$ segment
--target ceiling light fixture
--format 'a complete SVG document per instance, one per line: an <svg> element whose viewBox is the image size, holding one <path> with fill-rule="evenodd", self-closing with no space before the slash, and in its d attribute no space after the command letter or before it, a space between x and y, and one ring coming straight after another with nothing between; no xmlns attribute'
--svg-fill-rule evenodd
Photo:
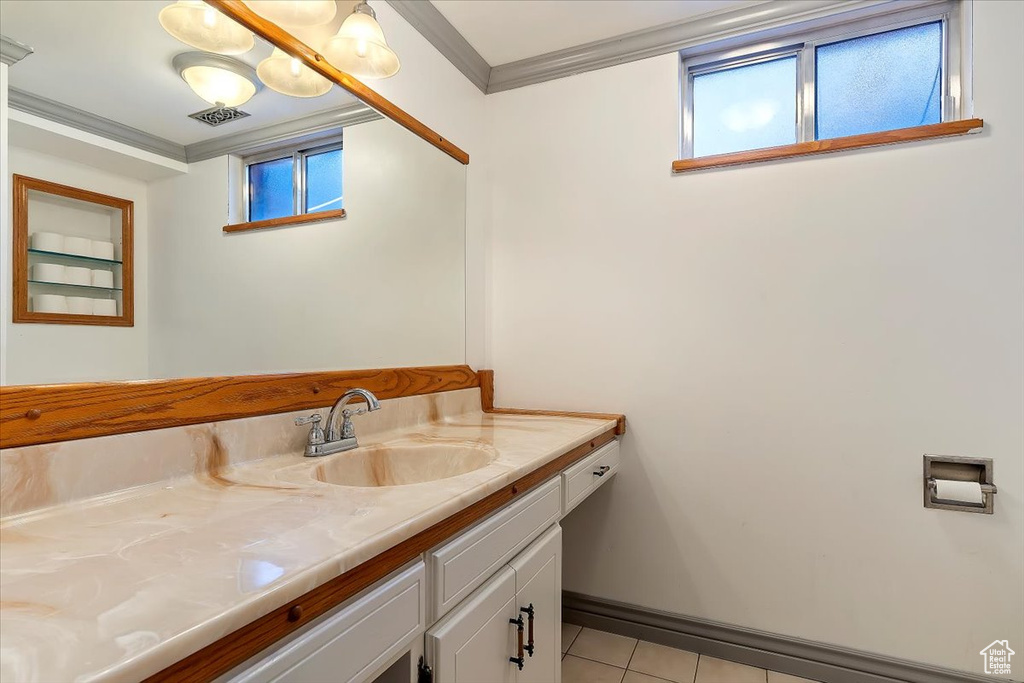
<svg viewBox="0 0 1024 683"><path fill-rule="evenodd" d="M328 40L322 53L333 66L358 78L376 79L394 76L400 70L400 60L394 51L389 47L373 10L366 2L358 2L351 15L345 19L337 34Z"/></svg>
<svg viewBox="0 0 1024 683"><path fill-rule="evenodd" d="M335 17L337 10L337 3L333 0L245 0L247 5L263 17L279 25L290 27L307 27L321 25L329 22Z"/></svg>
<svg viewBox="0 0 1024 683"><path fill-rule="evenodd" d="M283 94L298 97L316 97L324 94L331 89L332 83L306 66L298 59L291 57L279 48L275 47L271 55L259 63L256 70L259 78L267 87Z"/></svg>
<svg viewBox="0 0 1024 683"><path fill-rule="evenodd" d="M261 87L254 71L250 66L238 60L218 55L200 52L186 52L175 56L172 61L172 65L183 79L198 96L213 105L231 107L237 107L248 101Z"/></svg>
<svg viewBox="0 0 1024 683"><path fill-rule="evenodd" d="M253 48L255 40L252 33L201 0L178 0L174 4L166 6L160 11L158 18L161 25L171 36L192 47L209 52L226 55L242 54Z"/></svg>

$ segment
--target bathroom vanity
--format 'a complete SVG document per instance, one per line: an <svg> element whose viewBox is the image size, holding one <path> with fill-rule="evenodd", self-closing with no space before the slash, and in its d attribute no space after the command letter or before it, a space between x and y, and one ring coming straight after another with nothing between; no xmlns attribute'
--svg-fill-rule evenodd
<svg viewBox="0 0 1024 683"><path fill-rule="evenodd" d="M0 640L0 679L16 681L482 681L558 681L560 674L561 519L616 474L623 416L494 408L492 374L465 366L479 332L466 324L481 313L467 296L467 268L483 256L467 248L467 153L370 88L333 68L309 47L337 32L346 12L296 37L238 1L206 0L202 21L230 20L256 37L233 74L292 54L291 73L309 69L339 86L307 99L263 88L229 117L220 99L210 111L190 88L183 65L198 57L157 19L164 9L148 3L61 3L59 12L27 0L2 2L6 84L4 176L22 176L31 187L68 187L132 207L132 231L122 237L116 264L135 265L130 322L112 330L95 310L79 315L81 325L27 324L0 302L5 343L0 351ZM104 213L105 234L88 231L74 214L34 212L11 253L54 250L46 259L111 259L67 248L87 238L107 244L118 226ZM46 312L46 302L88 298L93 282L52 276L33 284L16 309L39 322L69 322ZM380 409L343 420L312 416L358 387L380 398ZM280 163L292 169L277 182L255 182ZM61 78L71 60L96 78ZM195 2L169 10L196 13Z"/></svg>
<svg viewBox="0 0 1024 683"><path fill-rule="evenodd" d="M30 476L21 470L44 448L54 456L46 496L68 488L76 470L65 465L87 448L98 480L133 449L168 449L182 435L193 451L162 453L192 473L79 500L54 500L52 505L4 518L4 599L26 608L6 608L2 635L17 644L5 653L4 667L44 681L89 676L99 680L340 681L559 681L560 674L561 518L617 474L621 416L504 411L491 407L478 387L381 401L379 411L352 417L361 443L354 450L321 457L303 457L305 431L291 423L305 411L3 451L8 481L26 481ZM261 458L254 450L287 433L287 453ZM72 645L55 658L55 632Z"/></svg>

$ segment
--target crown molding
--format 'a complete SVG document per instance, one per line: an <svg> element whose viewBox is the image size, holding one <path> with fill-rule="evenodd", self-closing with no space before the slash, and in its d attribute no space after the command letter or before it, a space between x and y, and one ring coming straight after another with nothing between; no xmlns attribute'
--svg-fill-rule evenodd
<svg viewBox="0 0 1024 683"><path fill-rule="evenodd" d="M754 32L759 33L759 40L780 38L832 21L839 15L852 20L939 3L943 0L781 0L767 1L711 13L491 67L429 0L388 0L389 4L472 82L487 94L513 89L673 52L680 52L684 58L697 51L717 51L741 45Z"/></svg>
<svg viewBox="0 0 1024 683"><path fill-rule="evenodd" d="M9 88L9 106L14 109L165 157L176 161L190 163L228 154L240 154L251 153L299 138L312 141L321 136L337 134L340 128L383 118L380 114L364 104L357 102L335 109L184 146L106 118L14 88Z"/></svg>
<svg viewBox="0 0 1024 683"><path fill-rule="evenodd" d="M486 93L492 67L486 61L432 3L422 0L388 0L388 4L417 31L423 36L482 92Z"/></svg>
<svg viewBox="0 0 1024 683"><path fill-rule="evenodd" d="M318 138L338 134L338 129L383 118L381 114L359 101L342 107L309 115L248 131L244 131L188 145L184 148L187 161L191 163L229 154L252 154L300 139L304 142L311 142Z"/></svg>
<svg viewBox="0 0 1024 683"><path fill-rule="evenodd" d="M0 62L9 66L14 64L33 52L32 48L8 37L0 34Z"/></svg>
<svg viewBox="0 0 1024 683"><path fill-rule="evenodd" d="M807 29L819 20L833 20L838 14L849 14L851 19L871 14L879 14L929 3L933 0L901 2L889 0L777 0L708 14L691 19L633 32L627 34L493 67L487 89L488 94L512 89L673 52L685 52L699 47L701 51L729 49L743 42L750 33L759 32L759 38L770 39Z"/></svg>
<svg viewBox="0 0 1024 683"><path fill-rule="evenodd" d="M185 147L167 140L109 119L36 95L11 87L9 91L9 107L55 122L181 162L187 161Z"/></svg>

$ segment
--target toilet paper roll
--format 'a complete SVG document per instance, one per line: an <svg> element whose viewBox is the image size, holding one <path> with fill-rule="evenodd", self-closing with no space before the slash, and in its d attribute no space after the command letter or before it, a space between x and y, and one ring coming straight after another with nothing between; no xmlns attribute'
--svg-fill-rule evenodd
<svg viewBox="0 0 1024 683"><path fill-rule="evenodd" d="M61 265L48 263L40 263L32 266L32 279L36 281L44 282L65 283L65 267Z"/></svg>
<svg viewBox="0 0 1024 683"><path fill-rule="evenodd" d="M92 240L92 255L97 258L112 260L114 259L114 245L111 241Z"/></svg>
<svg viewBox="0 0 1024 683"><path fill-rule="evenodd" d="M112 316L117 316L117 304L116 300L110 299L96 299L93 303L93 315Z"/></svg>
<svg viewBox="0 0 1024 683"><path fill-rule="evenodd" d="M56 252L64 252L64 236L57 233L49 232L36 232L31 235L31 247L38 250Z"/></svg>
<svg viewBox="0 0 1024 683"><path fill-rule="evenodd" d="M73 314L86 315L93 315L94 311L94 299L87 297L69 296L67 299L68 312Z"/></svg>
<svg viewBox="0 0 1024 683"><path fill-rule="evenodd" d="M64 295L44 294L37 294L32 296L32 303L33 311L47 313L68 313L68 306L67 299Z"/></svg>
<svg viewBox="0 0 1024 683"><path fill-rule="evenodd" d="M84 256L93 256L92 245L92 240L86 238L67 236L64 239L64 252L66 253Z"/></svg>
<svg viewBox="0 0 1024 683"><path fill-rule="evenodd" d="M69 266L64 269L65 283L86 286L92 285L92 271L88 268L73 266Z"/></svg>
<svg viewBox="0 0 1024 683"><path fill-rule="evenodd" d="M950 501L981 505L984 501L980 483L968 481L960 481L936 479L936 491L935 498L946 501Z"/></svg>
<svg viewBox="0 0 1024 683"><path fill-rule="evenodd" d="M112 288L114 286L113 281L113 273L110 271L93 269L91 273L92 286Z"/></svg>

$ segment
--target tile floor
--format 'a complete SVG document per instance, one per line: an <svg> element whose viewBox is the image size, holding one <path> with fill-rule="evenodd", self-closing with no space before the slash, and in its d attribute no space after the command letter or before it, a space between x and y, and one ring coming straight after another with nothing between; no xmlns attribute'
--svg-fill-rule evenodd
<svg viewBox="0 0 1024 683"><path fill-rule="evenodd" d="M562 623L562 683L816 683L806 679L689 652L601 631Z"/></svg>

